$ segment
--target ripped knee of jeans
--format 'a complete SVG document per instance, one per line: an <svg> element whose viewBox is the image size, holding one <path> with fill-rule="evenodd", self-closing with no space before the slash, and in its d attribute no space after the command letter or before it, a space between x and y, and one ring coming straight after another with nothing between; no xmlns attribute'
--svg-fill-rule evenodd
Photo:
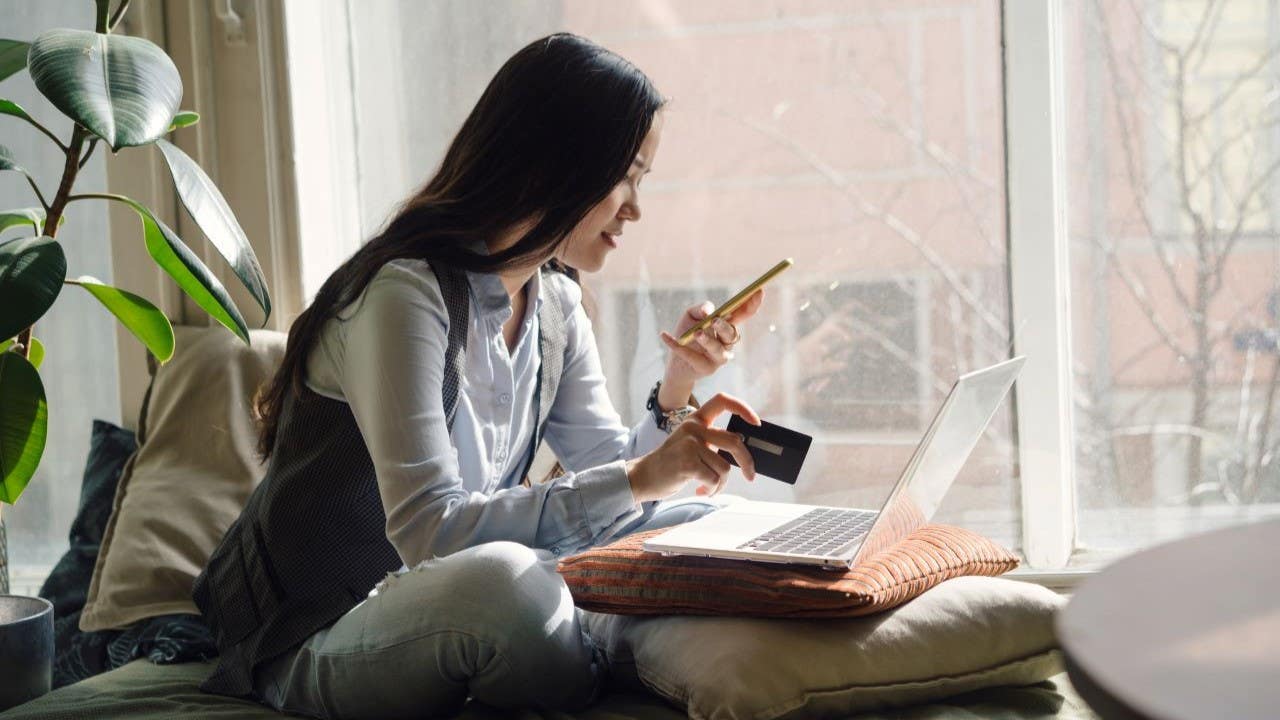
<svg viewBox="0 0 1280 720"><path fill-rule="evenodd" d="M374 588L369 592L369 597L374 597L389 590L394 587L402 576L412 573L423 571L433 563L436 558L429 558L416 564L412 569L404 566L397 570L392 572L388 572L384 578L376 584Z"/></svg>

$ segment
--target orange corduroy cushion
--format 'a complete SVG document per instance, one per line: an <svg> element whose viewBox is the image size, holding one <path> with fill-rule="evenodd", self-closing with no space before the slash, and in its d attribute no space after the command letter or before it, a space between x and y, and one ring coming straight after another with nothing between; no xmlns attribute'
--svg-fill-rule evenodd
<svg viewBox="0 0 1280 720"><path fill-rule="evenodd" d="M897 543L859 562L855 567L841 573L820 568L683 556L667 556L642 550L644 540L665 530L638 533L559 561L558 568L579 608L600 612L639 615L675 614L774 617L847 617L871 614L900 605L947 579L967 575L997 576L1018 566L1019 558L997 543L964 528L933 524L918 528Z"/></svg>

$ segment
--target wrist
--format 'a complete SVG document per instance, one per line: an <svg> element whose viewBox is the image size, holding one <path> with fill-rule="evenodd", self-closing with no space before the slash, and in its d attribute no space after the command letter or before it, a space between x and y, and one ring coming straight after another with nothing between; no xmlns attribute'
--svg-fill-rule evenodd
<svg viewBox="0 0 1280 720"><path fill-rule="evenodd" d="M694 388L694 382L686 378L676 377L669 371L664 374L657 398L657 402L662 411L667 412L691 404L689 400Z"/></svg>
<svg viewBox="0 0 1280 720"><path fill-rule="evenodd" d="M637 458L626 461L625 466L625 472L630 486L634 501L638 505L648 499L642 489L643 483L641 479L643 474L643 458Z"/></svg>

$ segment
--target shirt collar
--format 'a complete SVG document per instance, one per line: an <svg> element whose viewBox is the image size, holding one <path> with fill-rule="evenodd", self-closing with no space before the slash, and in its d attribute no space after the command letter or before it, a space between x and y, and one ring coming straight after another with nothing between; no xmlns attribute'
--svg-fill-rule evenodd
<svg viewBox="0 0 1280 720"><path fill-rule="evenodd" d="M466 274L471 293L483 315L499 315L503 321L510 318L511 310L510 296L497 273L472 271L468 270ZM540 309L543 300L541 290L541 271L533 273L528 283L528 295L536 298L535 303L526 304L525 313L526 321ZM467 248L480 254L488 254L487 245L481 240L475 240L468 244Z"/></svg>

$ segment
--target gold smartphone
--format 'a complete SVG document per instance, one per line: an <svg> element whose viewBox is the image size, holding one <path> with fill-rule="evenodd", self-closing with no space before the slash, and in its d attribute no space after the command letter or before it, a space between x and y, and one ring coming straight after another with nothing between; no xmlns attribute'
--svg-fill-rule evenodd
<svg viewBox="0 0 1280 720"><path fill-rule="evenodd" d="M779 274L794 264L792 258L786 258L766 272L703 319L683 333L676 342L682 346L687 345L697 334L714 322L716 318L729 315L745 302L760 288Z"/></svg>

